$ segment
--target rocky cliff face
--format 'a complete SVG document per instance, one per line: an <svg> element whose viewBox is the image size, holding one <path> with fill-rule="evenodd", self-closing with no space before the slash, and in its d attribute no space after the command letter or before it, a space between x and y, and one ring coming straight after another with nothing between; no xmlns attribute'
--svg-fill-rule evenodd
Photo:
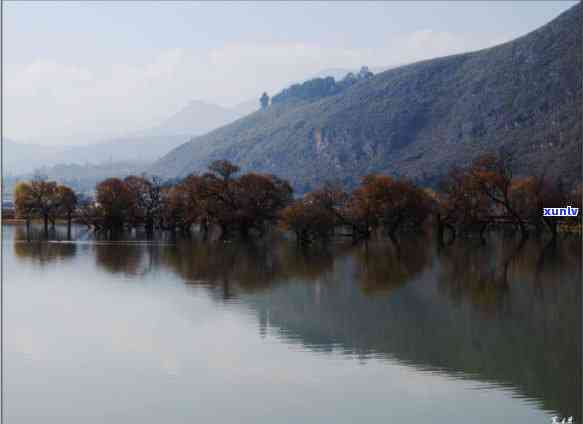
<svg viewBox="0 0 583 424"><path fill-rule="evenodd" d="M581 176L581 5L578 4L543 27L514 41L485 50L426 61L389 70L357 83L339 94L315 101L272 106L184 144L158 161L149 171L163 176L174 177L204 170L210 161L221 158L233 161L246 170L274 173L291 180L300 191L312 188L326 180L337 180L351 186L362 176L374 172L408 176L427 184L435 183L453 164L463 165L482 152L505 148L515 152L517 173L528 174L542 172L574 181Z"/></svg>

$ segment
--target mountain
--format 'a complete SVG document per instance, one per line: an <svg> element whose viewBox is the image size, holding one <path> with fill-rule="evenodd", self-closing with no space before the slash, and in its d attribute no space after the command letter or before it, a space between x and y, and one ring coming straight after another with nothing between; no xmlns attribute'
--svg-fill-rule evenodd
<svg viewBox="0 0 583 424"><path fill-rule="evenodd" d="M229 109L236 112L240 117L248 115L258 110L260 106L258 99L253 99L239 103Z"/></svg>
<svg viewBox="0 0 583 424"><path fill-rule="evenodd" d="M65 149L61 146L48 146L26 143L20 143L8 138L2 138L2 166L4 175L15 174L19 174L29 172L35 168L45 165L47 160L59 152Z"/></svg>
<svg viewBox="0 0 583 424"><path fill-rule="evenodd" d="M245 113L235 110L198 100L193 100L185 107L167 119L159 125L143 132L146 135L152 136L185 134L192 135L200 135L240 118ZM254 104L259 104L257 99Z"/></svg>
<svg viewBox="0 0 583 424"><path fill-rule="evenodd" d="M58 155L56 163L97 164L108 163L114 161L120 161L153 162L171 149L180 145L191 138L192 134L177 134L169 135L152 135L121 137L90 145L69 147Z"/></svg>
<svg viewBox="0 0 583 424"><path fill-rule="evenodd" d="M338 68L328 68L321 71L313 75L310 79L317 78L321 78L332 77L336 80L340 80L345 77L348 73L353 72L359 71L354 69Z"/></svg>
<svg viewBox="0 0 583 424"><path fill-rule="evenodd" d="M543 27L513 41L484 50L424 61L388 70L361 81L334 95L273 105L188 142L168 154L148 168L149 172L168 177L184 176L189 173L203 171L213 159L228 159L246 170L273 173L290 180L298 191L310 189L326 180L337 180L353 186L361 176L372 172L408 176L431 185L454 164L463 165L482 152L505 148L514 151L516 174L529 174L541 172L574 180L580 178L581 162L581 86L579 82L581 58L581 5L577 4Z"/></svg>
<svg viewBox="0 0 583 424"><path fill-rule="evenodd" d="M333 77L336 81L341 80L349 73L353 73L355 74L359 72L359 69L335 68L329 68L323 70L312 76L312 78L318 78ZM384 67L372 67L370 70L374 73L380 73L398 66L386 66Z"/></svg>
<svg viewBox="0 0 583 424"><path fill-rule="evenodd" d="M229 123L258 109L258 100L249 101L231 108L226 108L206 102L195 100L157 126L125 136L108 139L101 142L77 146L46 146L39 144L27 144L8 139L3 139L4 149L3 161L5 174L28 174L41 167L56 167L56 169L63 169L61 165L66 164L87 165L85 164L99 165L131 161L133 163L142 162L144 166L155 161L173 149L186 142L193 136L202 134Z"/></svg>
<svg viewBox="0 0 583 424"><path fill-rule="evenodd" d="M191 135L185 134L183 135L124 137L93 144L78 146L55 146L20 143L7 139L3 139L3 171L5 175L20 175L32 173L37 169L43 167L51 167L61 164L96 165L124 161L141 162L143 166L150 164L172 149L191 139Z"/></svg>

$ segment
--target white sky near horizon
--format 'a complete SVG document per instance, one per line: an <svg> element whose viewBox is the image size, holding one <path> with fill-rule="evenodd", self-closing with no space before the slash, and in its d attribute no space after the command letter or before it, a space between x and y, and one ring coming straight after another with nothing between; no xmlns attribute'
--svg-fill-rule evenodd
<svg viewBox="0 0 583 424"><path fill-rule="evenodd" d="M228 106L259 97L263 90L273 94L291 83L301 81L328 68L384 67L489 47L525 34L543 25L576 3L571 1L340 2L129 2L65 2L5 1L3 5L3 134L6 138L48 145L83 144L153 126L195 99Z"/></svg>

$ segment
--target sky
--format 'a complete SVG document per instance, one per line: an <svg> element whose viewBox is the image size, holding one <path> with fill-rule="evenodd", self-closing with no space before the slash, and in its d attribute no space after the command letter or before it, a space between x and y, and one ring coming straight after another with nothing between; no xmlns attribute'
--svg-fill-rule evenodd
<svg viewBox="0 0 583 424"><path fill-rule="evenodd" d="M192 100L202 100L228 107L259 97L264 90L273 95L293 82L299 82L330 68L385 67L489 47L523 35L543 25L576 3L572 1L526 1L328 2L267 2L57 1L8 1L3 2L3 136L14 140L48 145L84 144L153 126L175 113Z"/></svg>

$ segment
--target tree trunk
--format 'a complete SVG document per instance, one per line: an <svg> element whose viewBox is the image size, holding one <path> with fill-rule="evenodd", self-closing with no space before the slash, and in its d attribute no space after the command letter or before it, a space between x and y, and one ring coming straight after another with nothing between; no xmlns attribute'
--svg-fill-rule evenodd
<svg viewBox="0 0 583 424"><path fill-rule="evenodd" d="M401 223L402 219L402 218L400 215L395 222L390 226L389 231L389 236L392 241L396 243L396 233Z"/></svg>
<svg viewBox="0 0 583 424"><path fill-rule="evenodd" d="M48 214L46 214L43 216L44 222L44 232L46 237L48 238L49 229L48 227L48 223L49 219Z"/></svg>
<svg viewBox="0 0 583 424"><path fill-rule="evenodd" d="M154 227L154 223L152 218L150 217L149 216L146 220L145 225L145 229L147 234L150 235L153 233Z"/></svg>
<svg viewBox="0 0 583 424"><path fill-rule="evenodd" d="M529 238L528 228L527 230L526 226L522 220L519 220L518 222L521 233L521 237L524 241L525 240Z"/></svg>
<svg viewBox="0 0 583 424"><path fill-rule="evenodd" d="M552 236L552 239L553 243L556 239L557 235L557 226L556 221L547 218L543 218L544 222L546 223L548 227L551 232Z"/></svg>
<svg viewBox="0 0 583 424"><path fill-rule="evenodd" d="M242 224L240 228L240 234L242 238L242 239L247 240L249 237L249 226L245 224Z"/></svg>
<svg viewBox="0 0 583 424"><path fill-rule="evenodd" d="M67 239L70 240L71 240L71 226L72 218L71 213L68 213L67 218Z"/></svg>
<svg viewBox="0 0 583 424"><path fill-rule="evenodd" d="M30 241L30 233L31 221L30 217L27 217L26 220L26 227L27 241Z"/></svg>
<svg viewBox="0 0 583 424"><path fill-rule="evenodd" d="M444 237L444 227L443 223L441 219L441 214L437 213L436 216L436 231L437 239L439 246L443 246L445 244Z"/></svg>
<svg viewBox="0 0 583 424"><path fill-rule="evenodd" d="M208 221L205 219L203 219L201 223L201 227L203 239L203 241L207 241L208 239L209 228Z"/></svg>
<svg viewBox="0 0 583 424"><path fill-rule="evenodd" d="M486 244L486 240L484 236L484 235L489 224L489 222L487 222L483 224L480 230L480 237L482 244Z"/></svg>

